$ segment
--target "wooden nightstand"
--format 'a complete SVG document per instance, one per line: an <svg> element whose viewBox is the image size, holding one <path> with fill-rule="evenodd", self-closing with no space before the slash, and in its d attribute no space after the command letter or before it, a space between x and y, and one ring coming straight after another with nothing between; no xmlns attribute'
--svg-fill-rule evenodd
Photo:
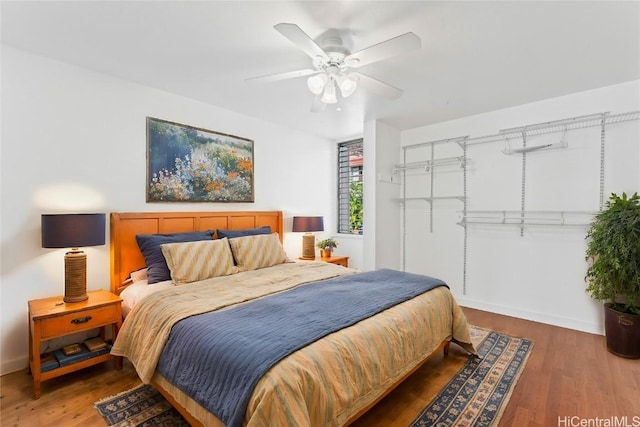
<svg viewBox="0 0 640 427"><path fill-rule="evenodd" d="M88 299L82 302L64 303L63 296L29 301L29 356L30 370L33 377L33 386L34 398L39 399L41 392L41 382L53 378L90 366L106 361L113 357L109 352L66 365L42 372L41 367L40 352L41 342L100 327L100 336L104 339L107 326L111 326L114 340L122 324L121 303L121 298L107 291L101 290L88 292ZM117 356L116 361L118 370L122 367L122 358Z"/></svg>
<svg viewBox="0 0 640 427"><path fill-rule="evenodd" d="M320 258L319 258L321 261L334 264L339 265L346 267L348 267L348 263L349 257L345 256L330 256L332 257Z"/></svg>

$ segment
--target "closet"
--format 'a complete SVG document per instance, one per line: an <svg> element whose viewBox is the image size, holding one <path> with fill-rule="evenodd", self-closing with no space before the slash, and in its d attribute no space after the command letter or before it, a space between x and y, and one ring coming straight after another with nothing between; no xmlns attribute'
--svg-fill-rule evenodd
<svg viewBox="0 0 640 427"><path fill-rule="evenodd" d="M458 225L462 232L450 237L461 239L462 275L462 294L467 294L467 262L469 233L484 233L495 227L512 227L523 237L527 228L536 227L586 230L592 218L604 205L609 196L605 192L605 162L607 150L607 129L640 119L640 110L621 114L599 113L505 129L494 134L481 136L466 136L423 142L402 147L402 163L395 165L392 172L393 180L400 183L401 233L401 269L407 270L407 239L429 238L439 226L436 215L439 204L447 203L447 210L451 211L451 203L459 204L455 215L448 215L444 220ZM417 232L411 223L412 218L423 218L426 225ZM555 180L541 179L546 173L560 178ZM572 206L576 200L585 201ZM452 245L461 243L450 241ZM478 160L474 155L477 149Z"/></svg>

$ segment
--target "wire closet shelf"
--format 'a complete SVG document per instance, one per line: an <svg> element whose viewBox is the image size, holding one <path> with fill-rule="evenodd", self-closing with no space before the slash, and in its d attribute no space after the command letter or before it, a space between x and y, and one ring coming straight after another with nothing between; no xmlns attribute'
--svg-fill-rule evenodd
<svg viewBox="0 0 640 427"><path fill-rule="evenodd" d="M612 115L608 112L597 113L569 118L500 130L498 133L476 137L464 136L430 141L407 145L402 148L406 150L431 145L437 145L449 143L456 143L460 145L466 141L466 147L480 144L504 141L508 139L522 137L522 135L533 136L555 133L584 128L613 124L640 119L640 110Z"/></svg>
<svg viewBox="0 0 640 427"><path fill-rule="evenodd" d="M485 225L512 225L518 227L522 236L526 226L559 227L588 227L597 211L580 211L576 210L554 211L532 211L525 208L525 187L527 152L567 147L566 136L568 131L592 127L600 127L601 140L600 155L600 210L604 203L604 177L605 129L611 125L640 119L640 110L616 114L604 112L517 127L503 129L494 134L476 137L464 136L435 140L402 146L403 164L395 165L392 174L405 178L408 171L430 172L431 178L431 195L424 197L407 197L405 179L400 180L402 187L402 270L406 267L406 202L413 200L426 200L430 206L430 228L433 232L433 201L440 198L457 199L463 202L463 210L458 212L458 224L464 228L463 271L463 295L467 290L467 236L468 226L472 224ZM502 152L509 155L518 154L522 156L521 210L469 210L467 203L467 165L470 159L467 155L467 149L472 146L494 142L505 142L505 148ZM463 192L462 196L433 197L433 174L437 166L448 166L457 164L463 172ZM464 155L438 159L434 158L434 147L441 144L457 144L462 150ZM559 143L531 146L527 146L528 137L555 133L564 133ZM422 147L431 147L431 159L419 162L406 163L408 151ZM522 139L522 148L511 149L511 139Z"/></svg>
<svg viewBox="0 0 640 427"><path fill-rule="evenodd" d="M518 138L524 135L529 136L535 136L553 133L565 132L571 130L613 124L640 119L640 111L633 111L619 114L612 115L608 112L599 113L546 122L501 130L496 134L471 138L467 139L467 146L500 141L512 138Z"/></svg>

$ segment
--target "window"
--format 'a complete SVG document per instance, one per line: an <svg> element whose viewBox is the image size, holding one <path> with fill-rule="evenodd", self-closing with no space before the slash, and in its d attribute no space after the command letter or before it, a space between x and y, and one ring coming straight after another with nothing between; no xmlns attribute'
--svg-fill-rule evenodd
<svg viewBox="0 0 640 427"><path fill-rule="evenodd" d="M362 178L363 166L363 140L359 139L338 144L338 233L358 234L362 234L363 216L363 182Z"/></svg>

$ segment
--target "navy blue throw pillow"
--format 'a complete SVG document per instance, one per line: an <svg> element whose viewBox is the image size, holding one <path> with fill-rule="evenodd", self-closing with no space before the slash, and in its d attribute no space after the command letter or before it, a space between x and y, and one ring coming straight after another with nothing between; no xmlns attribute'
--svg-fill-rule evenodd
<svg viewBox="0 0 640 427"><path fill-rule="evenodd" d="M271 226L262 226L264 227L246 229L236 230L227 230L217 229L217 237L220 239L225 237L229 239L233 238L242 237L253 235L271 234Z"/></svg>
<svg viewBox="0 0 640 427"><path fill-rule="evenodd" d="M136 239L139 247L145 259L147 268L148 284L151 284L167 280L171 280L170 272L163 254L160 245L167 243L177 243L212 239L213 230L208 230L204 231L190 232L181 233L161 234L136 235Z"/></svg>

